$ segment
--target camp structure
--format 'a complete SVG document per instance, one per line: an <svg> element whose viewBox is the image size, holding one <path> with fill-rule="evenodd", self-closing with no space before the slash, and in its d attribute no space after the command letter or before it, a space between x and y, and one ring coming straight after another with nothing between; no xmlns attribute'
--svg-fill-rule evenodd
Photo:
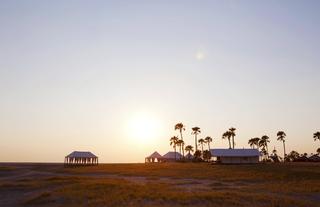
<svg viewBox="0 0 320 207"><path fill-rule="evenodd" d="M211 153L214 160L219 163L230 164L241 164L258 163L260 154L258 150L256 149L211 149Z"/></svg>
<svg viewBox="0 0 320 207"><path fill-rule="evenodd" d="M162 156L162 160L165 162L173 162L177 160L180 160L182 157L182 155L178 152L169 151L169 152Z"/></svg>
<svg viewBox="0 0 320 207"><path fill-rule="evenodd" d="M315 154L311 155L308 159L308 161L313 162L320 162L320 156L318 154Z"/></svg>
<svg viewBox="0 0 320 207"><path fill-rule="evenodd" d="M193 160L194 156L189 152L189 153L185 155L185 158L188 160Z"/></svg>
<svg viewBox="0 0 320 207"><path fill-rule="evenodd" d="M155 152L145 158L145 163L148 163L161 162L162 157L156 150Z"/></svg>
<svg viewBox="0 0 320 207"><path fill-rule="evenodd" d="M65 157L64 164L67 165L98 165L98 157L92 153L88 151L73 151L73 152L66 156Z"/></svg>

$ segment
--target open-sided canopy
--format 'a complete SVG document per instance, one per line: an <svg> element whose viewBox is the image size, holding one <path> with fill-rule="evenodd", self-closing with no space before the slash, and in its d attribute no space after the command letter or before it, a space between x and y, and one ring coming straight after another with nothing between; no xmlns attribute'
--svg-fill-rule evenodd
<svg viewBox="0 0 320 207"><path fill-rule="evenodd" d="M75 151L70 154L65 157L69 158L97 158L97 156L92 153L88 151Z"/></svg>

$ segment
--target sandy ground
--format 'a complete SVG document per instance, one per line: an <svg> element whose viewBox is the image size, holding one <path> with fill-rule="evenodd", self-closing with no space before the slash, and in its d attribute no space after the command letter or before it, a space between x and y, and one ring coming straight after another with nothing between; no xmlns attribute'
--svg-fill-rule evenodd
<svg viewBox="0 0 320 207"><path fill-rule="evenodd" d="M187 192L203 192L219 190L226 190L225 191L238 189L240 191L245 188L247 188L251 185L255 185L255 182L247 182L242 180L228 181L215 180L211 179L176 178L165 176L150 177L148 176L122 175L118 173L95 172L91 172L89 166L87 171L80 173L75 173L67 171L65 172L62 164L38 164L26 163L22 164L8 163L2 163L0 166L0 207L29 206L47 206L44 205L25 202L44 192L53 192L61 186L46 184L42 185L43 181L54 178L70 178L74 177L81 178L109 179L111 180L118 179L122 179L131 183L142 185L149 185L153 183L162 184L169 184L176 189ZM307 197L315 206L320 206L320 192ZM40 185L31 187L24 184L24 182L32 183L32 181L35 181L35 185ZM64 206L62 202L54 202L60 206Z"/></svg>

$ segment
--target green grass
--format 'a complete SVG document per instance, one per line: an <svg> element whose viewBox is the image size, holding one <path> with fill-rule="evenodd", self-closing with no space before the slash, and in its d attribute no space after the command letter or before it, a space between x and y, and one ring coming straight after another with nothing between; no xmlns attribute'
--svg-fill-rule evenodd
<svg viewBox="0 0 320 207"><path fill-rule="evenodd" d="M30 206L159 206L255 206L261 207L268 206L319 206L320 200L320 164L310 163L267 164L249 165L210 165L206 163L163 163L159 164L108 164L90 167L66 168L62 166L30 166L30 170L43 176L34 177L30 176L12 180L8 179L0 181L0 194L9 196L14 194L18 199L15 205Z"/></svg>

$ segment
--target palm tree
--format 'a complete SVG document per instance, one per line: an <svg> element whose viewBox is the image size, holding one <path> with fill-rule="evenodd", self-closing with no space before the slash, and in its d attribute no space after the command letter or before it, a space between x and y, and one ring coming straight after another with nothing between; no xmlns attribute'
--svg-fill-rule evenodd
<svg viewBox="0 0 320 207"><path fill-rule="evenodd" d="M278 141L282 141L283 142L284 154L284 161L286 156L285 143L285 139L286 135L285 132L281 131L278 131L277 136L278 138L277 139Z"/></svg>
<svg viewBox="0 0 320 207"><path fill-rule="evenodd" d="M316 154L320 154L320 148L318 148L316 152L318 153Z"/></svg>
<svg viewBox="0 0 320 207"><path fill-rule="evenodd" d="M268 149L268 142L270 142L269 137L267 135L263 135L260 140L259 142L262 141L264 146L265 146L267 151L267 155L269 156Z"/></svg>
<svg viewBox="0 0 320 207"><path fill-rule="evenodd" d="M197 151L197 136L200 132L201 134L200 128L198 127L193 127L192 129L192 133L191 134L195 135L195 151Z"/></svg>
<svg viewBox="0 0 320 207"><path fill-rule="evenodd" d="M275 147L274 148L272 151L272 156L269 157L274 161L272 162L280 162L280 158L281 159L277 154L277 151Z"/></svg>
<svg viewBox="0 0 320 207"><path fill-rule="evenodd" d="M229 145L229 149L231 149L231 145L230 138L231 138L230 131L226 131L224 134L223 132L222 139L228 139Z"/></svg>
<svg viewBox="0 0 320 207"><path fill-rule="evenodd" d="M234 137L236 136L235 131L237 129L232 127L229 129L230 135L232 138L232 148L234 149L235 142L234 141Z"/></svg>
<svg viewBox="0 0 320 207"><path fill-rule="evenodd" d="M198 141L201 146L202 151L201 149L202 154L203 152L203 145L205 142L205 140L201 138L201 139L198 140Z"/></svg>
<svg viewBox="0 0 320 207"><path fill-rule="evenodd" d="M253 138L254 143L257 147L257 150L259 148L259 144L260 138L258 137L254 137L256 138Z"/></svg>
<svg viewBox="0 0 320 207"><path fill-rule="evenodd" d="M181 151L184 144L184 141L180 139L177 141L177 146L179 146L179 152L181 156Z"/></svg>
<svg viewBox="0 0 320 207"><path fill-rule="evenodd" d="M202 154L204 160L208 162L209 162L212 156L211 152L209 150L205 150Z"/></svg>
<svg viewBox="0 0 320 207"><path fill-rule="evenodd" d="M184 127L183 123L177 123L175 126L175 130L179 130L180 134L181 141L182 139L183 141L182 131L186 130L185 129L185 125ZM183 158L184 156L184 146L182 146Z"/></svg>
<svg viewBox="0 0 320 207"><path fill-rule="evenodd" d="M201 158L202 154L200 150L196 150L194 153L194 159L197 161L201 161Z"/></svg>
<svg viewBox="0 0 320 207"><path fill-rule="evenodd" d="M176 159L176 148L178 140L179 140L178 137L174 136L170 138L170 147L172 144L174 149L175 155L175 161Z"/></svg>
<svg viewBox="0 0 320 207"><path fill-rule="evenodd" d="M208 137L205 137L204 141L205 139L205 141L208 145L208 149L210 152L210 142L212 142L212 138L210 136L206 136Z"/></svg>
<svg viewBox="0 0 320 207"><path fill-rule="evenodd" d="M248 143L253 150L254 148L255 143L253 139L255 138L252 138L248 140Z"/></svg>
<svg viewBox="0 0 320 207"><path fill-rule="evenodd" d="M318 131L313 134L314 141L319 140L320 142L320 132Z"/></svg>
<svg viewBox="0 0 320 207"><path fill-rule="evenodd" d="M275 156L277 153L277 151L274 146L274 150L273 148L272 152Z"/></svg>
<svg viewBox="0 0 320 207"><path fill-rule="evenodd" d="M265 161L265 157L267 154L267 152L264 146L263 146L261 150L261 153L264 157L263 161L264 159Z"/></svg>
<svg viewBox="0 0 320 207"><path fill-rule="evenodd" d="M193 153L193 146L189 145L188 144L185 148L185 152L186 151L190 154L192 151Z"/></svg>

